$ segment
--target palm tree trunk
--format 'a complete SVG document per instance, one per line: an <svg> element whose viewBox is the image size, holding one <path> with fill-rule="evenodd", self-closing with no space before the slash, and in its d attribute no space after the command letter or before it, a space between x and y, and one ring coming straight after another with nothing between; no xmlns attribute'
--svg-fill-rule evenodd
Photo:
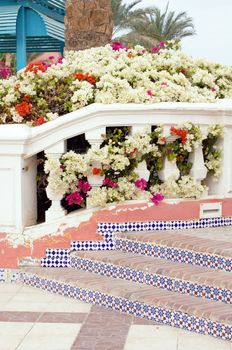
<svg viewBox="0 0 232 350"><path fill-rule="evenodd" d="M65 33L65 50L80 50L92 47L102 46L110 42L112 37L113 22L112 20L111 1L109 0L66 0L66 13L65 24L66 28Z"/></svg>

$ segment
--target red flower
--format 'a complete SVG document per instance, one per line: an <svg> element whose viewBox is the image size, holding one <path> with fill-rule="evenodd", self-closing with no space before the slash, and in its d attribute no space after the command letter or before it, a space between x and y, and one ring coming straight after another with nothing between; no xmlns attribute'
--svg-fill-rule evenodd
<svg viewBox="0 0 232 350"><path fill-rule="evenodd" d="M33 122L34 127L35 126L39 126L45 123L46 123L45 117L43 115L41 116L36 120Z"/></svg>
<svg viewBox="0 0 232 350"><path fill-rule="evenodd" d="M181 72L183 75L187 75L187 70L186 69L182 69Z"/></svg>
<svg viewBox="0 0 232 350"><path fill-rule="evenodd" d="M25 95L23 97L23 101L28 102L29 102L31 98L29 97L31 96Z"/></svg>
<svg viewBox="0 0 232 350"><path fill-rule="evenodd" d="M20 102L22 103L16 105L15 108L17 112L19 115L24 117L25 116L29 115L31 113L32 105L25 101L24 102Z"/></svg>
<svg viewBox="0 0 232 350"><path fill-rule="evenodd" d="M35 62L33 63L29 63L26 68L25 71L26 72L30 72L28 71L36 73L39 71L44 72L47 70L47 67L45 63L41 62Z"/></svg>
<svg viewBox="0 0 232 350"><path fill-rule="evenodd" d="M186 143L187 137L187 131L183 129L178 129L174 127L170 127L172 128L170 130L172 134L175 134L181 138L181 142L184 144Z"/></svg>
<svg viewBox="0 0 232 350"><path fill-rule="evenodd" d="M101 173L101 169L99 168L95 168L95 166L92 170L92 174L95 175L100 175Z"/></svg>
<svg viewBox="0 0 232 350"><path fill-rule="evenodd" d="M88 81L90 84L95 85L96 83L96 77L95 79L94 75L89 75L89 73L87 73L83 74L82 72L78 72L74 74L74 77L80 81Z"/></svg>

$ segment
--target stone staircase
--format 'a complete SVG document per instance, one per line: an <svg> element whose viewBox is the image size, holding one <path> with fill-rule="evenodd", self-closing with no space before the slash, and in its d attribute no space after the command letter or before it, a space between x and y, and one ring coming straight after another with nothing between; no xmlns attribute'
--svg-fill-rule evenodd
<svg viewBox="0 0 232 350"><path fill-rule="evenodd" d="M48 249L45 257L42 261L42 265L51 268L30 266L21 268L21 279L23 283L55 293L78 299L95 304L165 324L204 334L208 334L223 339L232 341L232 226L211 228L167 230L120 232L114 234L104 233L105 240L97 242L71 242L71 250L53 249Z"/></svg>

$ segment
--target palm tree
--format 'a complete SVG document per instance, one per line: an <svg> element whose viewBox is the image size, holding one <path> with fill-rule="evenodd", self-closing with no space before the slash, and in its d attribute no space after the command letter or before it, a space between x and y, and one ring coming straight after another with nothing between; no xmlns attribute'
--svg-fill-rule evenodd
<svg viewBox="0 0 232 350"><path fill-rule="evenodd" d="M136 19L136 18L130 21L130 32L124 34L117 38L118 41L121 41L126 44L130 43L134 45L139 44L148 47L154 46L156 44L161 41L165 41L175 39L181 39L185 37L194 35L195 31L193 22L192 18L188 17L186 12L181 12L177 14L173 11L168 11L168 3L165 10L162 14L160 9L156 7L145 9L145 14Z"/></svg>
<svg viewBox="0 0 232 350"><path fill-rule="evenodd" d="M113 17L113 22L114 26L113 31L113 37L114 37L121 31L127 29L131 29L131 25L139 19L142 19L145 14L148 13L147 9L135 9L136 6L142 2L142 0L136 0L131 3L128 5L124 3L123 4L123 0L111 0L112 13Z"/></svg>

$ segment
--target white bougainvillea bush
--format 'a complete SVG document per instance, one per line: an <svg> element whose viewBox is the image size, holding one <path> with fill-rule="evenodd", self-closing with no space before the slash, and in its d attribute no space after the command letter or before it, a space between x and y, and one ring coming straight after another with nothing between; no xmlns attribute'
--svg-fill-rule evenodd
<svg viewBox="0 0 232 350"><path fill-rule="evenodd" d="M59 160L49 156L45 164L45 172L51 175L48 179L49 187L53 192L63 195L69 205L84 205L87 196L93 206L104 206L109 203L141 198L150 199L154 204L158 204L164 197L173 197L199 198L206 188L188 175L193 164L189 160L189 154L202 144L205 165L208 170L208 174L218 178L220 174L221 149L218 145L218 140L223 136L223 125L209 125L207 136L201 132L200 127L190 122L186 122L170 129L170 135L175 136L171 142L163 134L163 126L154 126L152 133L146 130L130 135L128 127L117 129L107 135L100 148L91 147L86 154L79 154L72 151L66 152ZM180 174L179 178L169 178L166 182L162 182L159 177L159 171L163 169L163 163L166 156L169 161L176 161ZM147 179L139 177L138 168L143 161L150 173ZM91 188L88 178L101 177L100 186Z"/></svg>
<svg viewBox="0 0 232 350"><path fill-rule="evenodd" d="M65 58L61 58L56 62L43 62L31 63L15 76L0 80L0 123L27 123L32 126L36 126L95 102L107 104L116 103L152 103L169 101L196 102L213 102L216 98L232 97L232 68L200 59L193 59L181 51L174 42L165 43L161 42L157 47L147 50L140 46L132 48L127 48L117 42L103 47L74 52L68 52Z"/></svg>

